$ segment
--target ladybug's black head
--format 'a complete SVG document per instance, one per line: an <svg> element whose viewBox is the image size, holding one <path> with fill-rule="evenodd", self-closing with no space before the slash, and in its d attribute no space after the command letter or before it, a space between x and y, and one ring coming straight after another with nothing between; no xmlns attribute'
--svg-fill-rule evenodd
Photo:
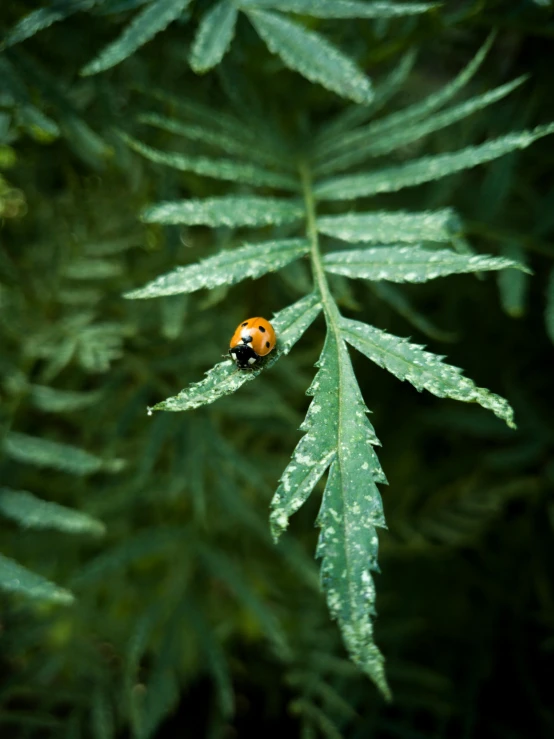
<svg viewBox="0 0 554 739"><path fill-rule="evenodd" d="M239 369L252 369L258 362L260 358L258 354L254 351L252 347L246 344L238 344L230 349L230 354Z"/></svg>

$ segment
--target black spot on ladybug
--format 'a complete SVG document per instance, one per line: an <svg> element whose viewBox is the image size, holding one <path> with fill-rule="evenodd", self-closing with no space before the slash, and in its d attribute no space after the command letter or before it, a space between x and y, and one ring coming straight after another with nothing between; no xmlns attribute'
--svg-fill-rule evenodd
<svg viewBox="0 0 554 739"><path fill-rule="evenodd" d="M251 343L252 341L252 337L248 335L249 336L243 336L243 342L244 344Z"/></svg>
<svg viewBox="0 0 554 739"><path fill-rule="evenodd" d="M248 322L245 322L243 323L242 324L243 327L247 325Z"/></svg>
<svg viewBox="0 0 554 739"><path fill-rule="evenodd" d="M266 347L268 348L270 347L270 343L268 340L266 343Z"/></svg>
<svg viewBox="0 0 554 739"><path fill-rule="evenodd" d="M262 326L258 326L259 330L260 331L264 333L265 333L266 329Z"/></svg>

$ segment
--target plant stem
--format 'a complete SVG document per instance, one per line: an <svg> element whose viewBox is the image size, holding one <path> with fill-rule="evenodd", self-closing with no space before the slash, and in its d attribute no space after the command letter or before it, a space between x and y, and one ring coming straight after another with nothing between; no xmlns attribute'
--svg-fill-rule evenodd
<svg viewBox="0 0 554 739"><path fill-rule="evenodd" d="M338 331L338 323L339 315L336 304L331 294L322 264L316 220L316 209L309 166L306 162L300 162L299 169L306 212L306 234L310 244L310 258L314 283L320 295L327 322L334 329Z"/></svg>

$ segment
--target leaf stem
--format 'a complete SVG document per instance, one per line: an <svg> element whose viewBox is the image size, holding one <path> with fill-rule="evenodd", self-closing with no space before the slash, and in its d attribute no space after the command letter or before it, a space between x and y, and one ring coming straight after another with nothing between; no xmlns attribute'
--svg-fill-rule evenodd
<svg viewBox="0 0 554 739"><path fill-rule="evenodd" d="M312 180L309 165L304 161L299 164L299 170L306 213L306 233L310 246L310 258L315 286L320 295L326 319L332 326L334 330L338 330L338 311L334 300L331 294L323 266L319 246L319 241L316 218L316 205L312 185Z"/></svg>

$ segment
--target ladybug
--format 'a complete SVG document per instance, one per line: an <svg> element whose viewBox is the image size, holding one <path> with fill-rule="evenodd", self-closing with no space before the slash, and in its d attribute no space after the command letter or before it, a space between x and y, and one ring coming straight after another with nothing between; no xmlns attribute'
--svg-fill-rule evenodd
<svg viewBox="0 0 554 739"><path fill-rule="evenodd" d="M255 317L242 322L235 331L231 340L229 353L239 369L251 369L260 364L261 360L273 350L276 344L276 337L274 329L270 322L261 317Z"/></svg>

